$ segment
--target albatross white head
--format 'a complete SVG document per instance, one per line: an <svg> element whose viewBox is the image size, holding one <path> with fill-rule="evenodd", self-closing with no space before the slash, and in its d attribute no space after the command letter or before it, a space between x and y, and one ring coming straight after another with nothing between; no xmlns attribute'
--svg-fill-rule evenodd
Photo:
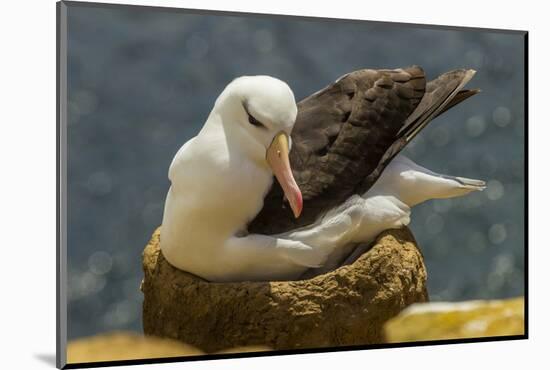
<svg viewBox="0 0 550 370"><path fill-rule="evenodd" d="M297 108L293 92L285 82L269 76L244 76L236 79L229 84L218 98L211 114L219 115L228 141L229 150L238 150L245 153L248 159L263 166L268 166L279 182L291 207L295 217L299 217L303 206L302 196L293 176L289 160L289 153L291 145L290 135L297 115Z"/></svg>

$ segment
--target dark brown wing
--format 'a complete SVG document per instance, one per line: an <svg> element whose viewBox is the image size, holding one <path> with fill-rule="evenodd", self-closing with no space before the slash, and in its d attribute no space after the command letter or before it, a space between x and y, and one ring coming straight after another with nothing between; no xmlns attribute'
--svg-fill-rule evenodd
<svg viewBox="0 0 550 370"><path fill-rule="evenodd" d="M426 87L426 82L423 70L417 66L404 69L394 70L360 70L347 74L332 84L298 103L298 114L292 134L292 149L290 155L290 160L296 180L302 192L304 200L304 209L299 219L294 219L288 206L283 203L283 192L276 181L265 199L263 209L249 225L249 231L268 234L280 232L311 223L321 214L348 198L354 191L358 183L374 170L385 151L393 143L396 134L421 101Z"/></svg>
<svg viewBox="0 0 550 370"><path fill-rule="evenodd" d="M431 81L427 84L426 91L419 105L407 120L399 131L394 141L387 149L374 170L359 183L356 189L356 193L363 194L374 184L390 161L430 122L438 116L466 99L478 93L480 90L476 89L470 90L461 90L474 75L476 71L460 69L448 72Z"/></svg>
<svg viewBox="0 0 550 370"><path fill-rule="evenodd" d="M427 85L423 70L418 66L392 70L360 70L347 74L332 84L298 103L298 115L292 134L292 147L290 159L294 175L304 197L304 207L301 217L295 220L290 209L283 199L283 192L276 180L265 198L263 209L249 225L249 232L267 234L279 233L312 223L321 215L343 202L354 193L364 193L377 179L387 164L408 142L407 135L414 135L432 119L457 101L461 83L458 76L445 74Z"/></svg>

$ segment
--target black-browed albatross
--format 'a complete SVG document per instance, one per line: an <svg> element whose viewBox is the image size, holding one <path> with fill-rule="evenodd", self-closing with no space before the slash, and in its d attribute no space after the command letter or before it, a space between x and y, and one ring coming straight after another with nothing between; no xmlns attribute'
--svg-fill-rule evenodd
<svg viewBox="0 0 550 370"><path fill-rule="evenodd" d="M174 266L212 281L269 280L296 279L308 268L333 265L351 245L367 241L384 229L409 224L410 207L428 199L458 196L485 187L482 181L438 175L417 165L399 153L411 139L435 117L479 91L462 89L475 73L471 70L457 70L446 73L427 83L422 68L415 66L396 70L361 70L345 75L329 86L296 104L291 90L283 81L267 76L240 77L229 84L218 98L202 130L179 150L170 166L169 175L172 184L167 196L161 232L161 249L166 259Z"/></svg>

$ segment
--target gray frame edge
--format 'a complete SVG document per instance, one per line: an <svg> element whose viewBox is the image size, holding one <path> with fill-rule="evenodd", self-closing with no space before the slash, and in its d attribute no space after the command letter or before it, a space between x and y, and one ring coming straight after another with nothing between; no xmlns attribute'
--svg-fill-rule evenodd
<svg viewBox="0 0 550 370"><path fill-rule="evenodd" d="M292 14L266 13L239 11L234 11L211 9L191 8L164 6L127 4L120 4L101 2L87 2L75 0L62 0L66 5L76 7L119 9L138 8L142 10L149 10L173 13L182 13L200 15L214 15L225 16L248 17L260 17L273 19L282 18L289 18L308 21L324 21L354 23L359 23L368 22L372 24L395 26L402 26L426 29L457 31L474 31L491 32L507 34L523 34L528 32L528 30L511 29L489 28L470 26L456 26L441 24L413 23L394 21L386 21L352 18L337 18L317 16L308 16Z"/></svg>
<svg viewBox="0 0 550 370"><path fill-rule="evenodd" d="M57 132L56 153L57 182L56 191L57 204L56 221L57 235L56 264L56 367L62 369L67 363L67 283L68 279L67 272L67 146L67 125L68 121L67 96L67 5L62 1L56 3L56 42L57 48L56 59L56 105L56 128Z"/></svg>

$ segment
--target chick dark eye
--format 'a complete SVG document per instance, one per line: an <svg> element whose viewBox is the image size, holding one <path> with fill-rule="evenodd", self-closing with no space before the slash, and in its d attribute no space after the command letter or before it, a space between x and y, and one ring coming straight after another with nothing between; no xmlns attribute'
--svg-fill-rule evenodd
<svg viewBox="0 0 550 370"><path fill-rule="evenodd" d="M251 125L258 127L265 127L262 123L252 116L251 114L247 113L248 115L248 120Z"/></svg>

